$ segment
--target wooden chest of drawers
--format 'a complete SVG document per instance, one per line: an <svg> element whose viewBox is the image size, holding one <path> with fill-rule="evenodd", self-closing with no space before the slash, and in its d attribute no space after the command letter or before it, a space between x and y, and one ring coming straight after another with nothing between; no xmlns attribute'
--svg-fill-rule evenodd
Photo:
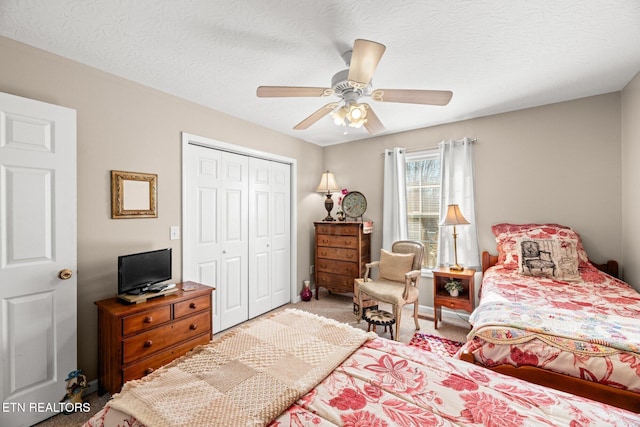
<svg viewBox="0 0 640 427"><path fill-rule="evenodd" d="M177 284L178 292L165 296L154 298L139 304L128 305L117 298L108 299L96 302L98 309L98 337L99 391L101 395L106 391L112 394L119 392L123 384L127 381L140 378L191 350L198 345L209 343L212 335L212 319L211 294L214 288L192 282ZM186 283L195 289L188 291L181 290Z"/></svg>
<svg viewBox="0 0 640 427"><path fill-rule="evenodd" d="M315 222L315 277L316 299L318 299L319 288L323 287L330 291L338 293L348 293L353 292L354 279L364 276L365 264L371 260L370 233L364 233L363 223L353 222Z"/></svg>

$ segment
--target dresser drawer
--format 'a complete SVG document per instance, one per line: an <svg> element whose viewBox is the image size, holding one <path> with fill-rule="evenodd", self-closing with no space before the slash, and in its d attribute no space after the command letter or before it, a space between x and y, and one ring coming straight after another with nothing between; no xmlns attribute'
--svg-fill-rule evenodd
<svg viewBox="0 0 640 427"><path fill-rule="evenodd" d="M339 225L335 226L327 225L317 225L317 234L334 235L346 235L357 236L359 231L359 224L352 226L345 226Z"/></svg>
<svg viewBox="0 0 640 427"><path fill-rule="evenodd" d="M358 249L358 236L344 236L322 235L317 235L317 245L327 247L335 247L353 249Z"/></svg>
<svg viewBox="0 0 640 427"><path fill-rule="evenodd" d="M325 287L336 292L353 292L354 278L350 276L346 276L337 274L333 274L324 272L318 272L316 277L317 285Z"/></svg>
<svg viewBox="0 0 640 427"><path fill-rule="evenodd" d="M171 320L171 309L169 305L160 307L130 316L124 317L122 321L122 327L123 329L122 334L125 336L151 328Z"/></svg>
<svg viewBox="0 0 640 427"><path fill-rule="evenodd" d="M196 312L201 311L207 309L211 306L211 295L205 295L198 297L192 299L174 304L174 318L178 318L186 316Z"/></svg>
<svg viewBox="0 0 640 427"><path fill-rule="evenodd" d="M358 251L355 249L348 249L328 247L318 247L318 253L317 255L319 258L330 259L349 261L354 261L354 262L358 260Z"/></svg>
<svg viewBox="0 0 640 427"><path fill-rule="evenodd" d="M145 359L141 362L135 363L123 369L122 373L124 382L131 380L138 379L149 374L160 367L165 365L178 357L183 355L194 348L199 345L207 344L211 339L208 333L187 342L178 345L158 354Z"/></svg>
<svg viewBox="0 0 640 427"><path fill-rule="evenodd" d="M324 272L337 274L346 275L353 277L358 276L358 264L353 262L337 261L333 260L319 259L316 268L318 272Z"/></svg>
<svg viewBox="0 0 640 427"><path fill-rule="evenodd" d="M128 363L147 356L162 350L179 342L201 334L203 330L210 330L211 322L211 317L209 311L204 311L199 314L176 321L174 323L159 327L129 338L123 341L123 363Z"/></svg>

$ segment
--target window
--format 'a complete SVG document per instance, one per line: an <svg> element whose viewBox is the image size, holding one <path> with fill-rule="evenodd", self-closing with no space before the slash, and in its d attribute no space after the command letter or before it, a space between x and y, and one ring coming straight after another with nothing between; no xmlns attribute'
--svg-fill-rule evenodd
<svg viewBox="0 0 640 427"><path fill-rule="evenodd" d="M406 180L408 227L408 239L421 241L425 247L425 254L423 262L423 268L431 269L436 268L439 225L441 171L439 150L435 149L407 155L406 168Z"/></svg>

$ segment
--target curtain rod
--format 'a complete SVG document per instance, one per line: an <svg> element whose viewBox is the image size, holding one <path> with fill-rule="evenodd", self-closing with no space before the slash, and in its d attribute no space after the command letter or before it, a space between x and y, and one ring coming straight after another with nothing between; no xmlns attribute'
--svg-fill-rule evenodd
<svg viewBox="0 0 640 427"><path fill-rule="evenodd" d="M405 149L405 152L408 153L423 151L436 149L439 148L439 145L435 145L437 146L425 147L421 148ZM472 143L477 143L477 139L475 138L471 138L467 140ZM464 141L464 139L460 140L456 140L452 142L456 143L460 143ZM380 156L384 156L385 154L384 152L380 154Z"/></svg>

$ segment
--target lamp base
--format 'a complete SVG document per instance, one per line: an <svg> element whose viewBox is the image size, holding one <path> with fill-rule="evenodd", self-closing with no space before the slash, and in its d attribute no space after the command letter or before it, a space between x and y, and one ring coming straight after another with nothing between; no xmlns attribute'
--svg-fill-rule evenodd
<svg viewBox="0 0 640 427"><path fill-rule="evenodd" d="M326 197L324 204L325 208L327 211L327 215L323 220L323 221L328 222L335 221L335 220L331 215L331 210L333 209L334 203L332 199L332 194L327 192Z"/></svg>
<svg viewBox="0 0 640 427"><path fill-rule="evenodd" d="M454 265L449 267L449 270L452 271L463 271L464 269L464 267L457 264Z"/></svg>

